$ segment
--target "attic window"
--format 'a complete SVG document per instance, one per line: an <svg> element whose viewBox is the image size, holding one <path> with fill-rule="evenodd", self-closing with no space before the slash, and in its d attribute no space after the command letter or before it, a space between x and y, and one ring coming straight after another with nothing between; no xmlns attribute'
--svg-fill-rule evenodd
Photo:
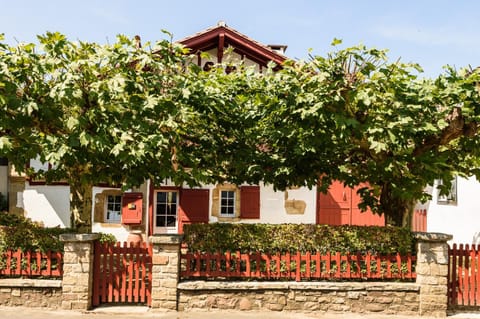
<svg viewBox="0 0 480 319"><path fill-rule="evenodd" d="M457 177L454 177L451 182L451 184L450 189L449 189L447 194L441 194L441 192L438 186L440 186L444 185L444 183L442 179L437 180L437 191L438 189L437 198L437 204L450 205L456 205L457 203Z"/></svg>
<svg viewBox="0 0 480 319"><path fill-rule="evenodd" d="M209 72L207 71L209 71L213 68L214 64L213 62L209 61L205 63L203 67L203 71Z"/></svg>

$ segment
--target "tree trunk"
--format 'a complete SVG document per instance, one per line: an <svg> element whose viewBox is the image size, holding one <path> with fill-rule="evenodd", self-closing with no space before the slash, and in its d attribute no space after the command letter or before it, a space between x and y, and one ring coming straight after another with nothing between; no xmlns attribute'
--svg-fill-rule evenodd
<svg viewBox="0 0 480 319"><path fill-rule="evenodd" d="M92 231L91 225L92 213L92 195L93 185L90 183L83 183L79 179L73 180L70 184L70 195L71 227L75 229L80 232L89 233Z"/></svg>
<svg viewBox="0 0 480 319"><path fill-rule="evenodd" d="M382 190L380 201L381 208L382 208L385 215L387 225L402 227L411 229L411 226L413 211L415 204L414 200L408 199L404 199L394 195L391 188L389 184L385 184Z"/></svg>

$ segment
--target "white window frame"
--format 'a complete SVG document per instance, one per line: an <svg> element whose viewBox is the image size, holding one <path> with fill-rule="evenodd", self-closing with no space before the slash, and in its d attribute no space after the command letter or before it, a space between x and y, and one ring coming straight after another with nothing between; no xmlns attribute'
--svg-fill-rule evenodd
<svg viewBox="0 0 480 319"><path fill-rule="evenodd" d="M177 233L178 229L178 222L179 222L178 218L179 208L179 190L169 190L161 189L155 191L154 196L154 210L153 214L154 222L154 233ZM175 194L175 222L175 226L169 226L167 217L170 215L167 213L161 215L165 218L165 225L161 226L157 224L158 212L158 193L166 193ZM174 203L172 202L169 204L167 199L166 205L171 205Z"/></svg>
<svg viewBox="0 0 480 319"><path fill-rule="evenodd" d="M122 195L114 194L107 194L105 200L105 209L104 207L105 214L104 219L105 223L114 224L120 224L121 222L122 206ZM113 210L109 210L109 206L110 204L114 206L118 205L119 210L118 211L114 209ZM113 202L110 201L110 198L113 198ZM119 199L119 202L116 200Z"/></svg>
<svg viewBox="0 0 480 319"><path fill-rule="evenodd" d="M456 205L457 203L457 176L456 176L452 179L451 184L451 188L448 194L444 195L440 195L440 189L437 188L437 204L450 205ZM437 180L437 185L443 185L443 181L444 180L441 179Z"/></svg>
<svg viewBox="0 0 480 319"><path fill-rule="evenodd" d="M219 207L219 216L222 217L236 217L236 200L237 192L234 190L220 190ZM226 213L223 211L228 210L232 212ZM228 196L224 197L224 194ZM223 201L225 200L226 202Z"/></svg>

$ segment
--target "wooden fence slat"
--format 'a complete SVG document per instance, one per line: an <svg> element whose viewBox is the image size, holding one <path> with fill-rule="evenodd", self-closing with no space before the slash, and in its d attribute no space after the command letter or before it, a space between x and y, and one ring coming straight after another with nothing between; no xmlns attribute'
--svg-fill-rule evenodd
<svg viewBox="0 0 480 319"><path fill-rule="evenodd" d="M181 278L188 278L202 277L207 278L233 278L278 279L282 278L291 279L296 281L318 279L322 278L329 279L373 279L377 278L390 279L414 279L416 275L413 269L416 258L408 254L404 256L399 254L389 255L373 255L369 252L365 254L355 253L356 254L327 253L323 255L318 252L314 254L308 252L303 254L299 251L294 254L287 252L281 255L278 251L274 256L268 253L253 252L244 254L238 251L234 255L230 252L222 253L202 253L198 252L181 254Z"/></svg>
<svg viewBox="0 0 480 319"><path fill-rule="evenodd" d="M136 243L132 250L132 255L135 257L134 262L132 262L133 265L131 269L131 275L135 277L131 280L134 284L134 301L136 302L140 302L141 298L140 288L140 284L141 284L139 280L140 274L140 265L143 264L139 253L140 253L139 243Z"/></svg>
<svg viewBox="0 0 480 319"><path fill-rule="evenodd" d="M475 303L476 306L480 306L480 245L478 245L476 246L475 255L475 261L476 266L474 274L475 274L475 284L476 288Z"/></svg>

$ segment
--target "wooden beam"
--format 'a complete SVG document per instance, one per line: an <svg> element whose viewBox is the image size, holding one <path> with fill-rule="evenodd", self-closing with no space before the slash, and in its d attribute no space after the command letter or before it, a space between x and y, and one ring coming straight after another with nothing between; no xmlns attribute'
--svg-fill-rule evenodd
<svg viewBox="0 0 480 319"><path fill-rule="evenodd" d="M223 55L224 51L225 39L225 32L224 34L223 32L219 34L218 42L217 57L217 63L222 63Z"/></svg>

